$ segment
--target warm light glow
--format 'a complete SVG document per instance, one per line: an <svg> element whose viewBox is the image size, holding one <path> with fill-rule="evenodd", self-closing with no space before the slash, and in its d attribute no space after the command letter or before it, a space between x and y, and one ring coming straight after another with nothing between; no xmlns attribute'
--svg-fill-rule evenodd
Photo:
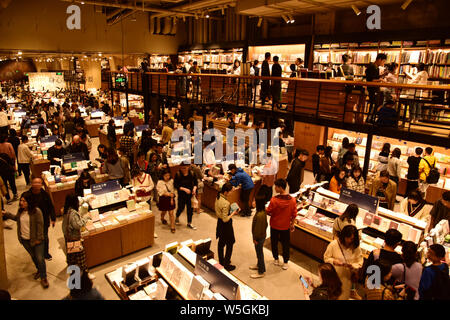
<svg viewBox="0 0 450 320"><path fill-rule="evenodd" d="M358 15L358 17L361 13L361 11L354 5L351 6L356 15Z"/></svg>
<svg viewBox="0 0 450 320"><path fill-rule="evenodd" d="M286 23L289 23L289 19L284 15L281 16Z"/></svg>
<svg viewBox="0 0 450 320"><path fill-rule="evenodd" d="M260 27L262 23L263 18L261 16L258 20L257 27Z"/></svg>
<svg viewBox="0 0 450 320"><path fill-rule="evenodd" d="M406 10L406 9L413 0L407 0L402 4L401 8L404 10Z"/></svg>

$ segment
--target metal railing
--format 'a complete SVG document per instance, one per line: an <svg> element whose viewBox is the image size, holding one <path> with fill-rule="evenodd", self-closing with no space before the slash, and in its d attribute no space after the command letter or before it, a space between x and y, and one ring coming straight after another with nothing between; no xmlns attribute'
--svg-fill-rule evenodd
<svg viewBox="0 0 450 320"><path fill-rule="evenodd" d="M215 74L185 74L152 72L148 73L111 73L101 79L108 79L108 89L113 90L126 91L132 93L157 95L170 100L182 100L208 107L234 107L246 112L262 110L282 113L307 120L340 122L344 124L367 125L381 128L423 132L427 131L436 136L449 137L450 131L450 85L419 85L356 81L292 78L242 76ZM395 113L380 107L388 100L393 100Z"/></svg>

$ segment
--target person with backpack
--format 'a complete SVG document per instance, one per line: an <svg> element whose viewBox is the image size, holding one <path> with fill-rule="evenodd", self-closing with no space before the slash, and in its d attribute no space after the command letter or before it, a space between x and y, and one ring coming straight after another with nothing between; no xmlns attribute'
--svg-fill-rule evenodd
<svg viewBox="0 0 450 320"><path fill-rule="evenodd" d="M405 241L402 246L402 253L403 263L398 263L392 266L392 275L393 279L401 283L402 289L400 293L400 296L407 300L419 300L419 295L418 290L421 277L423 269L423 267L417 260L417 246L414 242L410 241Z"/></svg>
<svg viewBox="0 0 450 320"><path fill-rule="evenodd" d="M449 268L447 264L443 262L446 252L445 248L439 244L433 244L428 249L427 258L432 264L424 269L420 280L419 289L419 300L450 300L450 287Z"/></svg>
<svg viewBox="0 0 450 320"><path fill-rule="evenodd" d="M430 216L431 216L429 225L426 229L426 231L428 231L434 228L441 220L446 219L450 222L450 191L446 191L442 194L442 198L436 202L430 212Z"/></svg>
<svg viewBox="0 0 450 320"><path fill-rule="evenodd" d="M364 279L367 275L367 268L372 265L375 265L377 261L382 260L387 261L391 266L400 263L404 263L402 258L396 251L395 253L395 248L399 245L402 239L402 234L398 230L394 229L390 229L386 231L384 238L385 242L384 247L380 249L376 249L371 252L363 267L362 274Z"/></svg>
<svg viewBox="0 0 450 320"><path fill-rule="evenodd" d="M438 182L440 175L438 170L436 167L437 160L435 156L433 156L433 150L430 146L425 149L425 155L421 160L419 164L419 187L422 193L426 193L429 184L434 184Z"/></svg>

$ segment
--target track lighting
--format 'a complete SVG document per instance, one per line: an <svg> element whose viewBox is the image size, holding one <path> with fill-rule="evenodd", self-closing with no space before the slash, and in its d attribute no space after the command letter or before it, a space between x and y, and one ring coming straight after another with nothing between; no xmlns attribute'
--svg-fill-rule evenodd
<svg viewBox="0 0 450 320"><path fill-rule="evenodd" d="M195 13L195 19L198 20L198 15L199 14Z"/></svg>
<svg viewBox="0 0 450 320"><path fill-rule="evenodd" d="M176 25L177 23L177 17L173 17L173 25Z"/></svg>
<svg viewBox="0 0 450 320"><path fill-rule="evenodd" d="M294 23L295 21L295 20L292 15L288 15L289 19L290 24L291 23Z"/></svg>
<svg viewBox="0 0 450 320"><path fill-rule="evenodd" d="M211 18L210 17L209 13L206 13L205 17L207 18Z"/></svg>
<svg viewBox="0 0 450 320"><path fill-rule="evenodd" d="M355 5L351 5L351 7L357 16L358 16L362 13L361 12Z"/></svg>
<svg viewBox="0 0 450 320"><path fill-rule="evenodd" d="M263 18L261 17L259 17L257 25L258 28L261 26Z"/></svg>
<svg viewBox="0 0 450 320"><path fill-rule="evenodd" d="M225 8L223 7L222 6L221 11L222 15L226 14L225 13Z"/></svg>
<svg viewBox="0 0 450 320"><path fill-rule="evenodd" d="M182 20L183 18L183 22L186 22L186 16L183 15Z"/></svg>
<svg viewBox="0 0 450 320"><path fill-rule="evenodd" d="M404 10L406 10L406 9L413 0L407 0L402 4L401 8Z"/></svg>
<svg viewBox="0 0 450 320"><path fill-rule="evenodd" d="M284 15L281 16L286 23L289 23L289 19Z"/></svg>

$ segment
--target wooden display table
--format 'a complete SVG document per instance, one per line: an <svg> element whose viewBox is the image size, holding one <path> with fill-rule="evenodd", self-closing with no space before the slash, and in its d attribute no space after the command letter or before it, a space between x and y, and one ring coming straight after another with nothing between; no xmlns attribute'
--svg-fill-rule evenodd
<svg viewBox="0 0 450 320"><path fill-rule="evenodd" d="M425 199L427 203L433 204L437 201L442 198L442 194L448 190L432 185L430 185L427 189L426 195ZM403 178L401 178L399 182L398 189L398 194L406 197L407 195L406 194L407 180Z"/></svg>
<svg viewBox="0 0 450 320"><path fill-rule="evenodd" d="M214 186L207 182L204 182L204 186L202 198L202 205L214 212L215 210L215 202L217 198L218 191ZM228 194L227 199L231 203L236 202L241 209L243 206L240 200L241 187L239 187L234 189ZM253 200L259 189L261 185L261 180L254 182L255 186L252 191L249 198L249 204L251 208L252 206Z"/></svg>
<svg viewBox="0 0 450 320"><path fill-rule="evenodd" d="M133 123L135 126L142 125L145 123L144 120L145 119L140 119L139 116L134 116L136 117L129 117L129 118Z"/></svg>
<svg viewBox="0 0 450 320"><path fill-rule="evenodd" d="M321 235L315 233L300 226L296 224L295 227L295 231L290 234L290 244L294 247L322 261L323 261L323 257L327 247L331 241L331 240Z"/></svg>
<svg viewBox="0 0 450 320"><path fill-rule="evenodd" d="M100 130L100 126L106 126L108 122L91 122L91 120L87 120L86 123L86 127L88 131L90 137L98 137L99 135Z"/></svg>
<svg viewBox="0 0 450 320"><path fill-rule="evenodd" d="M62 216L65 202L66 196L75 192L75 185L73 184L68 185L63 188L59 189L50 189L48 186L46 181L44 181L45 190L49 193L51 199L54 207L56 216ZM104 174L95 177L96 183L104 182L108 180L108 175Z"/></svg>
<svg viewBox="0 0 450 320"><path fill-rule="evenodd" d="M97 132L98 133L100 144L107 145L105 146L109 147L109 142L107 138L107 134L105 131L101 130ZM120 138L124 135L122 134L116 134L117 139L116 144L116 145L117 150L120 146Z"/></svg>
<svg viewBox="0 0 450 320"><path fill-rule="evenodd" d="M50 169L50 161L46 159L41 159L37 160L33 160L30 165L30 170L33 177L41 177L42 173L42 172L51 170Z"/></svg>
<svg viewBox="0 0 450 320"><path fill-rule="evenodd" d="M106 230L91 233L83 238L83 245L85 249L87 267L89 268L153 245L154 243L154 233L155 215L151 213L130 222L116 226Z"/></svg>

